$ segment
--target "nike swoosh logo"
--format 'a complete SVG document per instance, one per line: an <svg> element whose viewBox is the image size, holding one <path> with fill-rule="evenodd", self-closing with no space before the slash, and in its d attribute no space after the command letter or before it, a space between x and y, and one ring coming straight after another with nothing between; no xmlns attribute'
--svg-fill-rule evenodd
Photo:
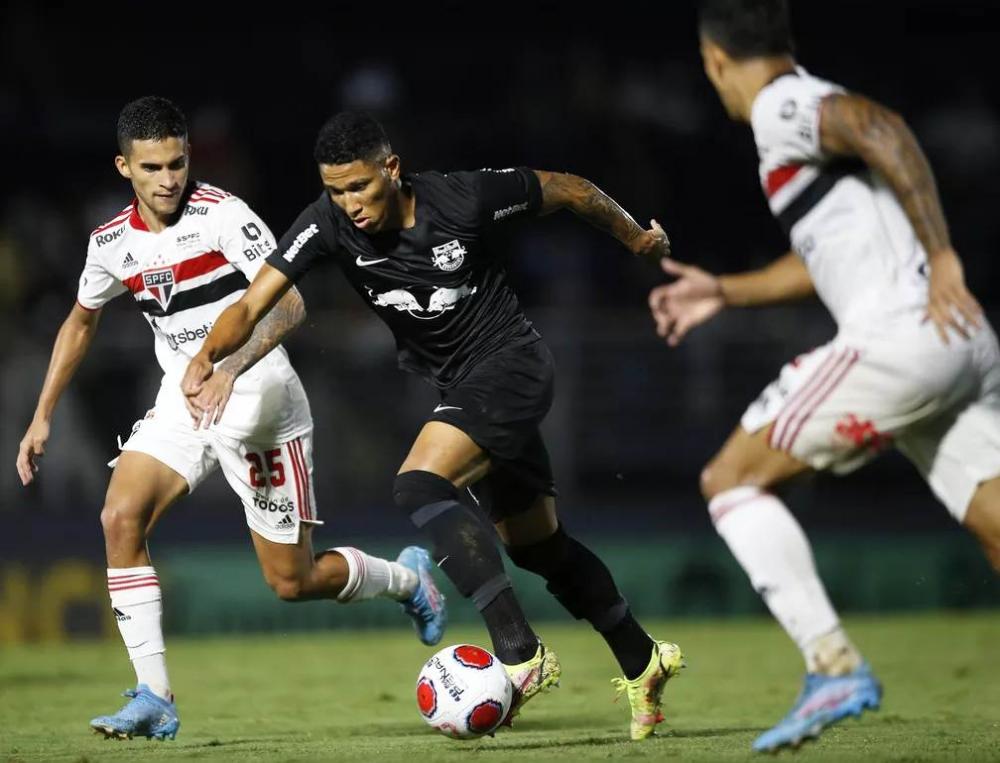
<svg viewBox="0 0 1000 763"><path fill-rule="evenodd" d="M448 410L463 410L461 407L451 406L440 404L435 407L433 412L435 413Z"/></svg>
<svg viewBox="0 0 1000 763"><path fill-rule="evenodd" d="M368 260L364 260L360 255L356 259L356 264L360 267L365 267L373 265L379 263L387 261L390 258L384 258Z"/></svg>

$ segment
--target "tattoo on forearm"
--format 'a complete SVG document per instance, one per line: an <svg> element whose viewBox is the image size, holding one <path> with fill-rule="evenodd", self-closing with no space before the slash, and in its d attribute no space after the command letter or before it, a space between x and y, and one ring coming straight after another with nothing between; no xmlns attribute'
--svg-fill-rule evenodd
<svg viewBox="0 0 1000 763"><path fill-rule="evenodd" d="M643 230L625 210L606 194L589 181L574 175L562 173L551 173L542 184L543 204L543 212L550 211L561 206L566 206L598 228L609 232L626 245L642 234Z"/></svg>
<svg viewBox="0 0 1000 763"><path fill-rule="evenodd" d="M237 377L248 369L281 343L286 336L301 323L305 316L302 300L297 294L289 292L292 296L286 295L258 323L248 341L238 350L223 361L220 367Z"/></svg>
<svg viewBox="0 0 1000 763"><path fill-rule="evenodd" d="M929 253L951 247L950 238L932 170L915 137L900 116L861 96L831 96L824 105L824 131L828 130L884 176L898 198L920 241Z"/></svg>

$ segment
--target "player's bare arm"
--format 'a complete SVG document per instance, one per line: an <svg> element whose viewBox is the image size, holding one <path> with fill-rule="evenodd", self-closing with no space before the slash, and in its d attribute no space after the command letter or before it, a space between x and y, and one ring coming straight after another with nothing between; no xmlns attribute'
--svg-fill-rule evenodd
<svg viewBox="0 0 1000 763"><path fill-rule="evenodd" d="M277 269L264 264L240 300L227 307L220 315L198 353L190 362L181 383L183 393L189 397L198 395L204 383L212 376L214 363L227 358L249 341L257 325L293 285L291 281Z"/></svg>
<svg viewBox="0 0 1000 763"><path fill-rule="evenodd" d="M298 291L292 286L275 305L257 324L249 340L221 363L209 379L205 382L197 395L185 397L185 401L194 421L195 429L219 423L232 392L236 378L250 368L280 344L289 333L302 324L306 316L304 301Z"/></svg>
<svg viewBox="0 0 1000 763"><path fill-rule="evenodd" d="M651 221L651 230L645 230L618 204L589 180L571 174L533 170L539 179L542 191L542 203L540 214L545 215L564 208L569 209L598 228L611 234L634 254L659 259L670 255L669 239L663 229L655 220Z"/></svg>
<svg viewBox="0 0 1000 763"><path fill-rule="evenodd" d="M896 195L928 256L931 272L930 277L927 316L936 325L943 340L947 342L947 327L951 327L964 336L968 335L966 325L979 326L982 309L966 287L961 262L952 246L932 170L914 135L898 114L862 96L851 94L835 94L824 99L821 114L821 142L824 149L832 153L859 157L884 177Z"/></svg>
<svg viewBox="0 0 1000 763"><path fill-rule="evenodd" d="M813 283L803 262L794 252L789 252L764 268L739 274L715 276L699 268L669 259L662 260L663 271L677 279L671 283L657 287L650 292L649 303L659 336L664 337L671 346L676 346L691 329L708 321L726 307L752 307L802 299L814 294Z"/></svg>
<svg viewBox="0 0 1000 763"><path fill-rule="evenodd" d="M32 482L38 469L37 459L44 455L54 409L87 351L96 332L101 311L84 309L80 304L75 304L60 329L55 340L50 362L32 421L20 443L16 465L22 484L26 486Z"/></svg>

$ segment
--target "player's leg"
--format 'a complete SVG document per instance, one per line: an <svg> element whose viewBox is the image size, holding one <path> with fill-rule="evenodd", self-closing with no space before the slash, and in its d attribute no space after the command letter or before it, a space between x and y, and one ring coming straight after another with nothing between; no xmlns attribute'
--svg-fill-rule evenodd
<svg viewBox="0 0 1000 763"><path fill-rule="evenodd" d="M963 523L978 539L995 571L1000 573L1000 477L996 477L979 484L970 502Z"/></svg>
<svg viewBox="0 0 1000 763"><path fill-rule="evenodd" d="M777 620L801 650L808 670L800 696L791 710L779 723L756 739L752 748L758 751L773 751L817 735L827 726L847 716L860 714L865 708L878 708L882 689L842 627L817 572L809 542L791 512L770 489L810 468L789 454L770 448L772 425L751 435L740 426L702 473L701 484L714 525Z"/></svg>
<svg viewBox="0 0 1000 763"><path fill-rule="evenodd" d="M134 735L173 738L179 726L166 665L164 640L162 630L162 596L157 574L149 559L146 542L153 525L172 503L189 491L188 481L174 468L146 452L128 450L119 457L109 485L101 518L104 531L108 564L108 585L112 608L122 637L136 673L137 688L127 694L132 700L115 714L94 718L90 723L94 730L107 736L129 738ZM141 440L148 444L156 439L147 436ZM139 444L134 437L129 444L135 446Z"/></svg>
<svg viewBox="0 0 1000 763"><path fill-rule="evenodd" d="M342 603L363 602L380 596L399 602L415 621L421 639L426 643L437 643L443 632L445 617L444 603L430 575L430 562L421 548L406 548L398 561L385 560L353 547L339 547L313 553L312 528L321 523L316 517L311 434L306 433L288 442L262 445L212 434L212 443L226 479L242 500L256 553L266 582L282 600L293 602L320 599L332 599Z"/></svg>
<svg viewBox="0 0 1000 763"><path fill-rule="evenodd" d="M683 665L681 652L674 644L655 642L637 622L605 564L588 548L565 530L557 518L555 498L532 487L505 470L499 470L488 478L489 498L499 534L512 561L518 566L546 579L547 589L572 616L587 621L604 638L622 669L625 679L618 679L619 690L628 694L633 716L631 735L634 740L648 737L662 717L660 710L662 692L666 683ZM544 446L539 438L534 449Z"/></svg>
<svg viewBox="0 0 1000 763"><path fill-rule="evenodd" d="M459 491L486 474L490 460L482 448L458 427L441 421L429 421L422 429L398 472L394 485L394 498L398 507L407 513L413 523L430 538L432 556L462 596L471 600L480 612L488 629L498 658L507 665L519 664L531 658L539 648L539 640L527 621L514 594L496 544L495 534L473 511L459 501Z"/></svg>
<svg viewBox="0 0 1000 763"><path fill-rule="evenodd" d="M809 672L834 675L851 672L861 664L861 657L845 635L816 570L810 545L799 524L780 498L768 490L811 468L789 454L770 447L771 430L770 426L751 434L739 426L701 474L701 486L714 525L773 614L802 652Z"/></svg>

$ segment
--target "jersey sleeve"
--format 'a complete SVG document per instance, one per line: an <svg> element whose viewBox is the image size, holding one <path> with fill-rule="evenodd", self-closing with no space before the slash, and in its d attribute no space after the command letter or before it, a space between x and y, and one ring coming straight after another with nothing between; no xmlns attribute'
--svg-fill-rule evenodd
<svg viewBox="0 0 1000 763"><path fill-rule="evenodd" d="M112 299L127 291L127 287L115 276L105 268L96 253L93 241L89 248L84 267L79 280L77 296L77 302L87 310L96 310L101 308Z"/></svg>
<svg viewBox="0 0 1000 763"><path fill-rule="evenodd" d="M219 216L218 245L225 258L236 267L252 282L267 258L276 248L275 236L263 221L243 200L236 197L230 197L220 204L218 211Z"/></svg>
<svg viewBox="0 0 1000 763"><path fill-rule="evenodd" d="M816 163L826 158L820 142L820 127L821 105L824 98L833 93L843 92L842 88L828 82L806 75L787 75L764 88L757 97L752 108L751 123L759 151L781 157L780 162Z"/></svg>
<svg viewBox="0 0 1000 763"><path fill-rule="evenodd" d="M541 186L537 176L531 169L519 167L498 170L486 169L478 171L479 200L480 218L483 224L489 225L513 219L537 214L542 204Z"/></svg>
<svg viewBox="0 0 1000 763"><path fill-rule="evenodd" d="M315 264L324 257L334 254L337 248L336 235L330 226L323 224L314 210L310 207L304 210L280 240L276 249L267 259L267 263L281 272L293 282L297 282Z"/></svg>
<svg viewBox="0 0 1000 763"><path fill-rule="evenodd" d="M451 189L456 192L441 201L448 204L448 215L462 224L474 228L487 227L500 222L537 213L541 206L542 199L540 182L532 170L525 168L510 168L501 170L488 169L448 173L447 178Z"/></svg>

